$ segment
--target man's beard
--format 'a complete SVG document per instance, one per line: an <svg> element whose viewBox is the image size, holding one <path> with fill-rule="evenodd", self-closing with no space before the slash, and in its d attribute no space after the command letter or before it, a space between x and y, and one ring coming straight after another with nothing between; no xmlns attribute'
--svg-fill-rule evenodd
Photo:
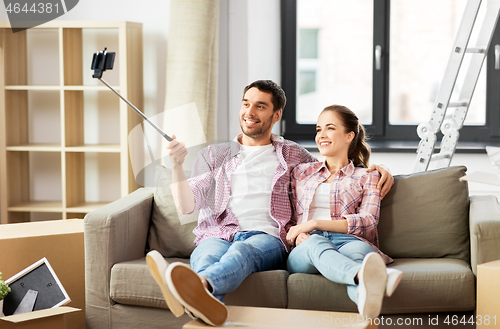
<svg viewBox="0 0 500 329"><path fill-rule="evenodd" d="M259 122L263 124L259 127L260 128L254 129L250 132L245 131L245 129L250 129L241 122L245 120L244 119L240 119L240 126L242 131L245 136L252 138L256 138L260 137L264 135L271 129L273 124L272 119L272 115L268 120Z"/></svg>

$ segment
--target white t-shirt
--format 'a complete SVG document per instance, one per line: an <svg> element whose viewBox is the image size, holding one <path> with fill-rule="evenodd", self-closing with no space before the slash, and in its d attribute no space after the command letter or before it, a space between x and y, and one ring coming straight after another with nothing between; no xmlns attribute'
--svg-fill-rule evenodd
<svg viewBox="0 0 500 329"><path fill-rule="evenodd" d="M315 194L311 203L309 213L309 220L313 219L326 220L331 219L330 210L330 183L321 183L316 190Z"/></svg>
<svg viewBox="0 0 500 329"><path fill-rule="evenodd" d="M278 223L271 217L270 210L272 179L277 167L279 163L275 148L272 144L261 146L250 146L240 145L241 155L241 161L231 178L231 194L228 207L233 213L237 219L240 227L240 231L261 231L277 237L279 236L279 230Z"/></svg>

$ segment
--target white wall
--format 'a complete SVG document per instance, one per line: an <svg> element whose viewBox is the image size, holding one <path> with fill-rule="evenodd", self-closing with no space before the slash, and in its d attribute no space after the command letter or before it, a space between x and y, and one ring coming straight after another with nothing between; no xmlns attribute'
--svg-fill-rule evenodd
<svg viewBox="0 0 500 329"><path fill-rule="evenodd" d="M231 140L241 132L238 117L244 87L255 80L264 79L270 79L280 84L281 73L280 60L281 53L280 34L280 0L221 0L221 22L219 88L219 140Z"/></svg>

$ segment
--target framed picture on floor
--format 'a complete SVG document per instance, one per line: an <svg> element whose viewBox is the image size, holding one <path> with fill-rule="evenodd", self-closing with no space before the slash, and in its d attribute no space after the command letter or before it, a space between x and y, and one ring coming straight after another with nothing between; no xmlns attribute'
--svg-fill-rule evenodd
<svg viewBox="0 0 500 329"><path fill-rule="evenodd" d="M52 308L68 304L71 300L54 271L45 257L5 281L11 289L11 291L4 300L4 305L3 309L5 316Z"/></svg>

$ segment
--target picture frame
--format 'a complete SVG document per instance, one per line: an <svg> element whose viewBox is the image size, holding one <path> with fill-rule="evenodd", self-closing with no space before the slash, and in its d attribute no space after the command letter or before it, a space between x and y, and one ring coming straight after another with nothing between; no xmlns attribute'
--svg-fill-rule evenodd
<svg viewBox="0 0 500 329"><path fill-rule="evenodd" d="M47 259L44 257L30 266L10 278L5 281L11 289L11 291L4 300L4 312L5 316L13 315L23 299L30 290L37 292L35 303L32 311L40 310L62 306L68 304L71 300Z"/></svg>

